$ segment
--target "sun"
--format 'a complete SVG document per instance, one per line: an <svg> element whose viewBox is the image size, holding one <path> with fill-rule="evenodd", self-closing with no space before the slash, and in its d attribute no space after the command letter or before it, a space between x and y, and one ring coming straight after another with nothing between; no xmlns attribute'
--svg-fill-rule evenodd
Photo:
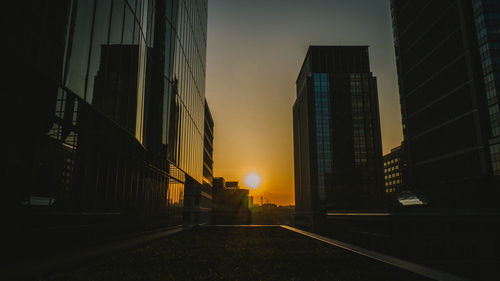
<svg viewBox="0 0 500 281"><path fill-rule="evenodd" d="M255 173L249 173L246 177L245 179L245 183L248 187L253 188L254 188L258 187L261 181L261 179L259 175Z"/></svg>

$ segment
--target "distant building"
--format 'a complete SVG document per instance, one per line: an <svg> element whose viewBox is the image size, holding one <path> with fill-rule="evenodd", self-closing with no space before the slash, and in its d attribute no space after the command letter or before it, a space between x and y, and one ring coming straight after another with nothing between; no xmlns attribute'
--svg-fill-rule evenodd
<svg viewBox="0 0 500 281"><path fill-rule="evenodd" d="M226 185L225 179L222 177L215 177L213 180L213 188L216 189L224 189Z"/></svg>
<svg viewBox="0 0 500 281"><path fill-rule="evenodd" d="M239 182L237 181L227 181L225 187L228 188L239 188Z"/></svg>
<svg viewBox="0 0 500 281"><path fill-rule="evenodd" d="M407 145L410 188L426 197L429 205L435 207L498 206L498 202L493 199L500 195L497 187L500 186L500 55L498 48L500 41L498 34L500 27L500 2L483 0L416 1L392 0L391 5L395 46L399 83L404 138Z"/></svg>
<svg viewBox="0 0 500 281"><path fill-rule="evenodd" d="M294 218L294 208L288 206L284 207L282 206L278 206L273 203L265 203L260 206L256 205L255 207L251 209L251 220L252 224L263 225L288 225L293 226Z"/></svg>
<svg viewBox="0 0 500 281"><path fill-rule="evenodd" d="M406 166L407 164L403 155L402 145L397 147L390 150L392 151L384 156L384 167L385 189L386 194L399 192L404 190L405 181L406 179L404 175L406 171Z"/></svg>
<svg viewBox="0 0 500 281"><path fill-rule="evenodd" d="M238 188L237 181L228 182L230 187L220 188L225 181L224 178L215 178L213 182L217 184L217 188L213 189L213 203L212 223L217 224L250 224L249 194L249 190Z"/></svg>
<svg viewBox="0 0 500 281"><path fill-rule="evenodd" d="M263 208L277 208L278 206L274 203L266 203L262 204L263 205L259 207Z"/></svg>
<svg viewBox="0 0 500 281"><path fill-rule="evenodd" d="M338 209L366 209L377 205L384 192L382 151L377 88L376 79L370 71L368 50L368 46L310 46L297 81L297 99L293 107L293 119L295 178L296 224L305 227L314 229L324 217L326 211Z"/></svg>
<svg viewBox="0 0 500 281"><path fill-rule="evenodd" d="M249 208L253 208L254 206L254 200L253 202L254 197L253 196L249 196L248 198L249 202Z"/></svg>

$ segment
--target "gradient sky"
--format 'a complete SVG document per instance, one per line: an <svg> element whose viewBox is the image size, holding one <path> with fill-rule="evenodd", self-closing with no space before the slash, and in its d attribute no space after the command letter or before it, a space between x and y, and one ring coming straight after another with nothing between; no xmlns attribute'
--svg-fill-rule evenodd
<svg viewBox="0 0 500 281"><path fill-rule="evenodd" d="M256 203L260 203L260 196L280 205L294 204L293 144L292 107L296 97L295 82L309 45L369 45L371 69L378 80L378 85L384 154L402 142L401 119L389 4L387 0L209 0L208 17L208 40L206 97L215 121L214 152L214 174L229 180L238 180L244 187L244 177L251 172L259 174L262 179L260 186L250 192Z"/></svg>

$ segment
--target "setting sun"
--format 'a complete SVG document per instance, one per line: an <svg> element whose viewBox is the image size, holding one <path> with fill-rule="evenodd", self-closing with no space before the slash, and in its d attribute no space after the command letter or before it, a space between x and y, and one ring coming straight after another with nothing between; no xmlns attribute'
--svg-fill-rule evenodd
<svg viewBox="0 0 500 281"><path fill-rule="evenodd" d="M258 187L261 181L261 179L259 175L255 173L251 173L247 175L245 179L245 183L248 187L253 188L254 188Z"/></svg>

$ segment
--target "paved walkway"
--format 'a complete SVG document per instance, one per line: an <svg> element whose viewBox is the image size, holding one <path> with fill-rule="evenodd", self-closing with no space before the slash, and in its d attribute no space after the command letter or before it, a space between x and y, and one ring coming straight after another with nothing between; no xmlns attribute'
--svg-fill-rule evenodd
<svg viewBox="0 0 500 281"><path fill-rule="evenodd" d="M279 227L199 227L156 240L139 248L117 253L72 270L43 277L38 280L326 280L343 281L366 280L374 281L431 280L411 272L357 253L331 245Z"/></svg>

